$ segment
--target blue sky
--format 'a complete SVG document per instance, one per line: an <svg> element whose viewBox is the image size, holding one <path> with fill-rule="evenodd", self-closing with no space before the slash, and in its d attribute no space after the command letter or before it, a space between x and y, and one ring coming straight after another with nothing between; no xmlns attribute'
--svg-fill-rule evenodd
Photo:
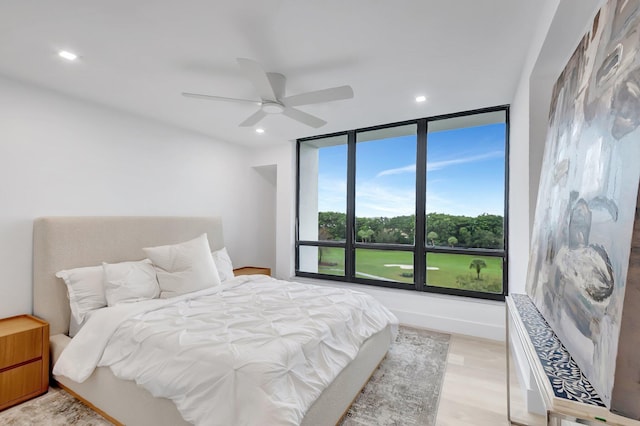
<svg viewBox="0 0 640 426"><path fill-rule="evenodd" d="M476 216L483 213L504 215L504 161L505 149L504 138L505 124L493 124L481 126L429 133L427 157L427 212L448 213L458 215ZM409 215L415 213L415 170L416 136L405 136L358 143L356 159L356 216L365 217ZM346 144L319 149L319 211L346 212Z"/></svg>

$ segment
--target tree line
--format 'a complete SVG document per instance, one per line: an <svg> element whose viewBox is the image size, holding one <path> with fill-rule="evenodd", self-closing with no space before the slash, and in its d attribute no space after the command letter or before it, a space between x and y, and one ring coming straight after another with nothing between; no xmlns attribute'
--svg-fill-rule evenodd
<svg viewBox="0 0 640 426"><path fill-rule="evenodd" d="M503 217L499 215L483 214L476 217L438 213L429 213L426 217L426 234L427 244L435 246L445 246L465 248L476 248L499 249L504 248ZM356 241L361 242L413 244L415 232L415 215L391 217L356 218ZM335 212L319 212L319 230L318 239L323 240L345 240L346 234L346 214Z"/></svg>

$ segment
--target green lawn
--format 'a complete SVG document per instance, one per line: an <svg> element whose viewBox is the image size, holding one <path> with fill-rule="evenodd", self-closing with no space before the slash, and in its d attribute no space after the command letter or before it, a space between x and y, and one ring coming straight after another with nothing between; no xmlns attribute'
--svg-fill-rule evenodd
<svg viewBox="0 0 640 426"><path fill-rule="evenodd" d="M412 284L414 280L413 276L408 274L413 274L413 253L398 251L388 251L364 249L356 249L356 276L364 278L374 278L366 275L371 275L391 280ZM384 266L387 265L401 265L412 266L408 269L404 269L399 266Z"/></svg>
<svg viewBox="0 0 640 426"><path fill-rule="evenodd" d="M427 283L432 286L500 293L502 288L502 259L497 257L436 253L428 253L427 258ZM356 276L364 278L383 279L406 283L413 283L413 268L403 268L399 265L408 266L413 265L413 253L398 251L390 251L363 249L356 249ZM323 248L323 261L318 268L319 273L334 275L344 275L344 248ZM481 269L479 281L475 268L470 270L469 266L474 259L481 259L486 263L486 267Z"/></svg>
<svg viewBox="0 0 640 426"><path fill-rule="evenodd" d="M320 247L319 249L322 253L322 263L318 263L318 272L323 274L344 276L344 248L324 247Z"/></svg>
<svg viewBox="0 0 640 426"><path fill-rule="evenodd" d="M427 269L427 281L429 285L443 287L498 293L502 291L502 258L485 256L453 254L437 253L427 253L427 268L434 267L439 268L438 270ZM470 270L469 266L474 259L481 259L487 264L486 268L481 269L479 281L475 268Z"/></svg>

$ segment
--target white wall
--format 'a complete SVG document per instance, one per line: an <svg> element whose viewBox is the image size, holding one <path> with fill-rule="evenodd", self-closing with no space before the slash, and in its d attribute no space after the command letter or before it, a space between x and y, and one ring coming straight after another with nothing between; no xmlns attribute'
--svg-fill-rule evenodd
<svg viewBox="0 0 640 426"><path fill-rule="evenodd" d="M532 203L530 197L530 181L536 181L530 177L530 168L540 170L535 161L530 165L530 151L542 150L543 146L530 147L529 138L530 96L530 77L552 21L561 0L546 0L542 6L543 8L534 38L532 40L523 68L521 76L510 110L510 148L509 226L510 230L509 237L509 277L510 293L524 293L529 255L531 221L534 217L531 213L535 208L535 197Z"/></svg>
<svg viewBox="0 0 640 426"><path fill-rule="evenodd" d="M307 240L311 241L319 238L318 191L319 175L319 148L311 144L302 144L298 154L299 168L305 172L300 175L298 183L299 187L298 218L298 236L299 240ZM306 246L300 249L300 255L298 261L298 266L299 270L311 273L318 273L318 259L319 251L318 247Z"/></svg>
<svg viewBox="0 0 640 426"><path fill-rule="evenodd" d="M294 273L295 266L294 259L294 246L295 238L294 234L296 178L295 165L295 142L288 142L280 145L254 150L247 160L250 167L275 167L277 184L275 199L276 216L275 221L275 243L271 246L275 253L275 268L272 267L272 275L281 279L289 279Z"/></svg>
<svg viewBox="0 0 640 426"><path fill-rule="evenodd" d="M232 257L235 266L265 266L271 268L273 273L276 266L276 252L274 248L276 244L277 202L277 165L264 165L262 166L248 166L249 172L249 187L242 196L245 200L245 205L240 213L244 212L247 223L243 226L241 239L245 247L244 258L249 260L241 261L239 256Z"/></svg>
<svg viewBox="0 0 640 426"><path fill-rule="evenodd" d="M260 176L252 176L246 162L247 149L212 140L206 137L66 97L0 77L0 221L0 268L3 272L0 282L0 317L32 312L31 274L32 244L32 220L38 216L71 215L222 215L226 241L231 255L237 265L265 262L270 266L268 256L260 259L251 249L251 237L260 232L260 224L251 219L252 212L246 208L252 187L265 189L265 185L260 186Z"/></svg>
<svg viewBox="0 0 640 426"><path fill-rule="evenodd" d="M602 0L547 0L541 5L543 9L536 33L532 40L511 107L510 160L510 201L509 222L510 227L509 248L510 254L509 273L510 293L524 293L525 289L531 229L533 225L542 159L544 148L552 87L585 32Z"/></svg>

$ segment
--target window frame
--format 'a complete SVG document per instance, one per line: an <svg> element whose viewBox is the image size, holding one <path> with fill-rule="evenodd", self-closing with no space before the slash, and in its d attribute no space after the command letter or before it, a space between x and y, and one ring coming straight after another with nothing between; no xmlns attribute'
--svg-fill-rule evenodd
<svg viewBox="0 0 640 426"><path fill-rule="evenodd" d="M497 106L392 123L297 139L296 146L295 275L299 277L312 278L417 291L422 292L503 301L508 293L508 248L509 222L508 218L509 204L509 136L510 132L509 105ZM428 246L426 240L427 138L430 122L492 112L505 112L504 204L503 221L503 249L457 248L438 246ZM355 192L356 178L356 137L357 133L408 125L417 125L416 142L416 170L415 227L414 244L378 243L356 242ZM300 210L300 146L304 142L327 138L347 135L346 236L345 241L307 240L299 240ZM502 293L495 293L431 286L426 283L426 253L472 254L502 258ZM414 284L355 277L356 249L363 249L405 251L413 253L414 261ZM300 271L300 246L343 248L345 253L344 266L344 276Z"/></svg>

